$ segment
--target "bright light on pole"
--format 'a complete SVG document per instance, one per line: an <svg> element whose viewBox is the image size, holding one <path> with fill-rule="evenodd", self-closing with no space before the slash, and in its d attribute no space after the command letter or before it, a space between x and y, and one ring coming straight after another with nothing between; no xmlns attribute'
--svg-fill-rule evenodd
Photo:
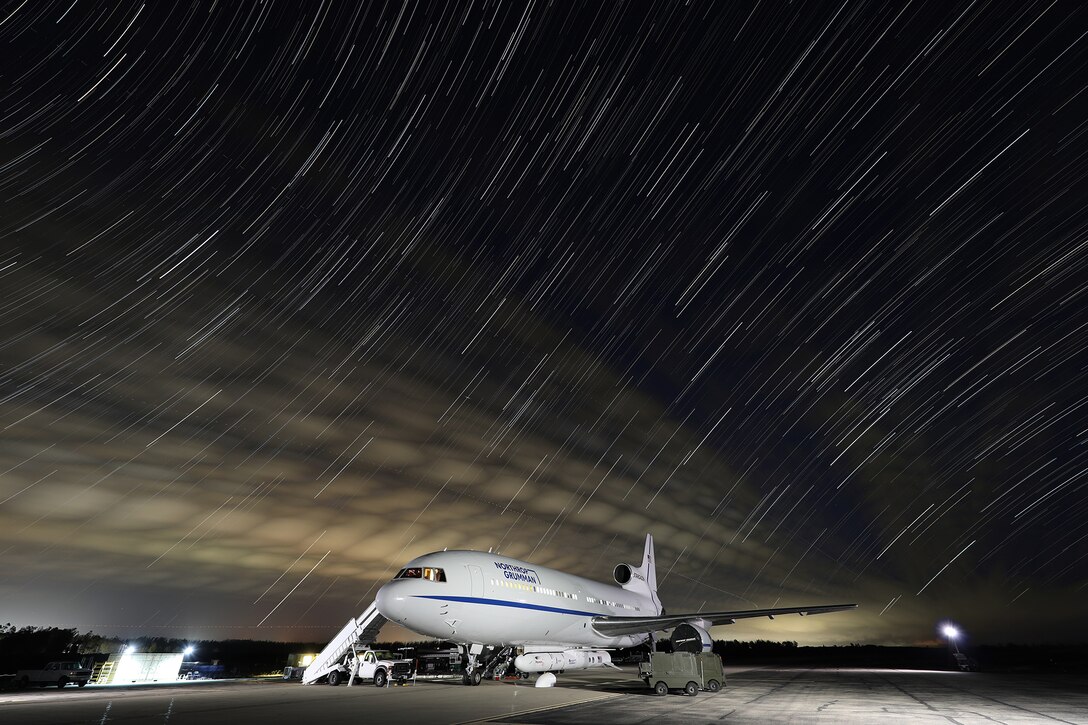
<svg viewBox="0 0 1088 725"><path fill-rule="evenodd" d="M960 651L958 647L957 641L961 634L958 628L950 623L941 624L940 631L948 643L949 661L954 670L959 663Z"/></svg>
<svg viewBox="0 0 1088 725"><path fill-rule="evenodd" d="M192 646L187 646L183 651L183 655L187 656L191 655L194 651L194 647Z"/></svg>

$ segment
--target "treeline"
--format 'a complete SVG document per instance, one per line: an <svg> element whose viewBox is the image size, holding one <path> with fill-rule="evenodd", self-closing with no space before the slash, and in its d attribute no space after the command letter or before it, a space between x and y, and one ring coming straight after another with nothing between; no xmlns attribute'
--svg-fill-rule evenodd
<svg viewBox="0 0 1088 725"><path fill-rule="evenodd" d="M90 633L82 636L75 628L41 627L28 626L19 628L9 622L0 627L0 674L12 673L21 668L40 666L45 660L77 656L86 652L96 651L98 636Z"/></svg>
<svg viewBox="0 0 1088 725"><path fill-rule="evenodd" d="M103 655L120 652L131 644L137 652L154 653L178 653L190 646L195 650L186 660L222 665L224 676L249 676L281 671L293 654L320 652L326 643L290 643L256 640L188 640L160 637L141 637L125 639L100 635L91 632L81 633L75 628L41 627L28 626L20 627L8 623L0 627L0 674L10 674L21 668L36 667L48 661L67 658L82 659L90 655Z"/></svg>
<svg viewBox="0 0 1088 725"><path fill-rule="evenodd" d="M947 646L926 647L865 645L857 643L834 646L800 646L795 642L777 642L762 640L751 642L715 640L712 651L721 656L725 665L766 665L788 667L853 667L883 669L952 669L957 666ZM960 648L968 658L971 669L992 672L1032 671L1037 672L1078 672L1088 670L1088 643L1070 644L1041 644L1025 645L1012 643L1001 645L980 645Z"/></svg>
<svg viewBox="0 0 1088 725"><path fill-rule="evenodd" d="M859 643L825 646L802 646L794 641L768 641L714 640L711 651L720 656L726 666L760 666L822 668L917 669L947 670L957 668L958 664L946 646L928 647L865 645ZM981 645L961 648L971 669L992 672L1032 671L1037 672L1079 672L1088 670L1088 643L1070 644L1041 644L1025 645L1012 643L1001 645ZM649 647L643 646L613 653L613 661L631 663L644 659ZM671 651L671 641L663 638L656 645L659 651Z"/></svg>
<svg viewBox="0 0 1088 725"><path fill-rule="evenodd" d="M222 665L222 676L241 677L279 672L288 664L297 664L297 655L320 653L326 642L292 643L256 640L186 640L158 637L119 638L80 632L75 628L16 626L9 623L0 627L0 675L13 673L21 668L40 666L49 660L86 657L120 652L131 644L138 652L177 653L192 645L194 652L186 661ZM785 667L847 667L925 669L949 669L955 664L947 647L908 647L853 644L841 646L800 646L794 641L768 641L714 640L713 651L728 665L765 665ZM1068 672L1088 670L1088 643L1062 645L980 645L963 650L978 669L985 671L1031 671ZM376 642L375 648L406 652L406 656L455 647L450 641ZM644 658L649 648L642 646L612 653L615 662L636 662ZM667 651L670 641L664 638L657 643L659 649Z"/></svg>
<svg viewBox="0 0 1088 725"><path fill-rule="evenodd" d="M794 641L779 642L766 640L746 641L733 640L729 641L721 640L715 640L713 644L713 651L721 656L724 661L739 659L755 656L779 656L796 654L798 643Z"/></svg>

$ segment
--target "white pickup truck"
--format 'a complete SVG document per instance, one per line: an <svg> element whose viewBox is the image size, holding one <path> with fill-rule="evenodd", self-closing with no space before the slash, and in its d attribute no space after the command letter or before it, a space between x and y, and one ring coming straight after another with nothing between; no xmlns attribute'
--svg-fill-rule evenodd
<svg viewBox="0 0 1088 725"><path fill-rule="evenodd" d="M91 670L82 667L78 661L56 661L48 663L43 669L29 669L19 670L16 676L16 684L21 688L26 688L33 684L42 687L54 685L62 689L69 684L76 684L79 688L87 685L92 674Z"/></svg>
<svg viewBox="0 0 1088 725"><path fill-rule="evenodd" d="M329 673L327 679L328 684L335 686L347 680L354 670L357 658L358 670L355 677L366 680L372 680L377 687L384 687L391 681L400 685L412 677L414 668L413 660L398 658L386 651L367 649L357 651L354 658L350 654L343 665Z"/></svg>

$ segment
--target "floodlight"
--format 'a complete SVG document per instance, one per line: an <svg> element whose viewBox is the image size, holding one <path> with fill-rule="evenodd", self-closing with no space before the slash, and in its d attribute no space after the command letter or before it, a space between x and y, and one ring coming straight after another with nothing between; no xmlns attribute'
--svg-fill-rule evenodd
<svg viewBox="0 0 1088 725"><path fill-rule="evenodd" d="M942 632L945 637L951 640L957 638L959 635L959 631L955 626L949 625L944 625L942 628Z"/></svg>
<svg viewBox="0 0 1088 725"><path fill-rule="evenodd" d="M137 650L136 649L135 645L128 645L125 650L126 654L135 652Z"/></svg>
<svg viewBox="0 0 1088 725"><path fill-rule="evenodd" d="M184 648L183 653L186 657L187 656L192 654L194 650L194 646L188 646Z"/></svg>

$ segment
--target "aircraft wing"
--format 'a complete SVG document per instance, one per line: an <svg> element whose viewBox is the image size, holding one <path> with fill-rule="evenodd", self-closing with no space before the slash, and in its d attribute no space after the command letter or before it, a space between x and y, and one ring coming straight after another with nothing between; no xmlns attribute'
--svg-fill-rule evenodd
<svg viewBox="0 0 1088 725"><path fill-rule="evenodd" d="M604 616L594 617L591 621L592 626L599 634L607 636L617 636L670 629L689 622L698 623L705 626L734 624L737 619L763 617L773 618L778 615L793 614L805 615L829 613L857 608L857 604L825 605L730 611L673 614L643 617L615 616Z"/></svg>

